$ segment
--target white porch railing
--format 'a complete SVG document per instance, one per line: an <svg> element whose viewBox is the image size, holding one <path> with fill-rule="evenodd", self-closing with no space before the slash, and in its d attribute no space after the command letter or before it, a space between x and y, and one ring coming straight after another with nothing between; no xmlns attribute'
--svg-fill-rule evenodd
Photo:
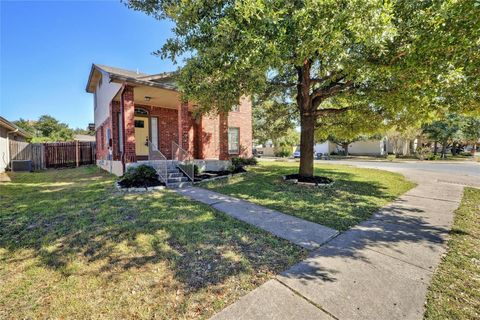
<svg viewBox="0 0 480 320"><path fill-rule="evenodd" d="M182 148L176 143L172 141L172 160L176 160L177 162L177 166L193 183L194 179L194 159L187 151Z"/></svg>
<svg viewBox="0 0 480 320"><path fill-rule="evenodd" d="M148 162L149 160L149 165L153 167L157 172L159 176L160 180L162 180L162 182L167 183L168 181L168 164L167 159L159 150L156 144L155 144L149 140L148 143L149 151Z"/></svg>

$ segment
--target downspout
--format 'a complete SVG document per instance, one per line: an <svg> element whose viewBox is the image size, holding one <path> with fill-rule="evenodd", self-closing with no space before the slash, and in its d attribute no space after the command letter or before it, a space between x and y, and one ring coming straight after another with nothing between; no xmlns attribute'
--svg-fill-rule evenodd
<svg viewBox="0 0 480 320"><path fill-rule="evenodd" d="M15 130L8 132L7 133L7 156L8 162L7 166L8 165L10 169L11 167L10 150L9 135L9 134L13 133L17 133L19 130L17 127Z"/></svg>
<svg viewBox="0 0 480 320"><path fill-rule="evenodd" d="M121 140L122 145L120 157L121 158L123 174L126 170L125 161L125 129L124 108L124 101L123 94L125 87L125 83L123 83L121 89L120 88L121 93L120 100L120 110L121 118L122 142Z"/></svg>

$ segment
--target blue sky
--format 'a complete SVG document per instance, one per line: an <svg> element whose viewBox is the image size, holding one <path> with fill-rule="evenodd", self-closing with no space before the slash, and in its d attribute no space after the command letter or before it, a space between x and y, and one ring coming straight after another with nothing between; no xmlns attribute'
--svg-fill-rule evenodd
<svg viewBox="0 0 480 320"><path fill-rule="evenodd" d="M92 62L96 63L153 73L175 70L177 67L168 60L163 60L150 54L160 48L171 33L172 23L167 21L158 21L142 13L128 9L119 1L8 1L0 0L0 21L1 27L0 42L0 114L9 120L26 119L36 119L43 114L49 114L73 127L85 128L89 122L93 122L93 96L84 91Z"/></svg>

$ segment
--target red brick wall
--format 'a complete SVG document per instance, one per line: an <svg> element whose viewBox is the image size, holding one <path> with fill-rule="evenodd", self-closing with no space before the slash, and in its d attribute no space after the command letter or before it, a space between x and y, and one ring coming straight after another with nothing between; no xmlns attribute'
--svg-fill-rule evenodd
<svg viewBox="0 0 480 320"><path fill-rule="evenodd" d="M172 156L172 141L179 143L179 136L182 137L181 145L197 158L204 159L217 159L226 160L235 156L252 157L252 110L250 98L242 98L238 110L222 116L211 116L205 115L196 123L185 104L180 110L144 105L135 105L149 111L149 115L158 118L158 138L157 145L160 150L169 160ZM119 125L117 115L120 110L120 102L112 101L109 116L97 131L97 159L107 159L108 149L105 142L101 142L101 131L106 138L106 129L111 127L111 136L113 140L113 160L121 160L119 149L118 132ZM133 87L126 86L122 96L124 108L125 134L125 162L136 162L135 141ZM239 127L240 154L228 154L228 127Z"/></svg>
<svg viewBox="0 0 480 320"><path fill-rule="evenodd" d="M134 117L134 94L133 87L127 85L124 90L122 95L124 115L124 137L125 141L124 152L125 154L124 159L126 163L136 162L135 138Z"/></svg>
<svg viewBox="0 0 480 320"><path fill-rule="evenodd" d="M227 129L223 128L222 132L221 151L220 159L228 159L235 156L246 157L252 157L252 106L250 98L242 97L239 104L239 110L230 112L228 116ZM228 127L235 127L239 128L239 154L228 154Z"/></svg>
<svg viewBox="0 0 480 320"><path fill-rule="evenodd" d="M112 142L112 146L113 160L121 160L120 150L119 147L120 143L118 140L118 133L119 127L118 118L118 114L120 111L120 102L118 101L112 101L110 105L110 118L111 128Z"/></svg>
<svg viewBox="0 0 480 320"><path fill-rule="evenodd" d="M199 147L198 158L203 159L218 159L220 147L219 142L219 118L217 114L216 116L210 115L204 115L200 120L198 127L197 134L197 144Z"/></svg>

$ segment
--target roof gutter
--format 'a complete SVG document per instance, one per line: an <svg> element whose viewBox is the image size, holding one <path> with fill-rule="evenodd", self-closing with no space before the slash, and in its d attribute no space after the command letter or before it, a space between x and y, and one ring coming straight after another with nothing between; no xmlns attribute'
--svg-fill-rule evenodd
<svg viewBox="0 0 480 320"><path fill-rule="evenodd" d="M178 89L174 86L166 84L158 83L152 83L154 82L127 77L114 74L110 74L110 82L126 83L140 85L158 88L171 91L178 92Z"/></svg>

